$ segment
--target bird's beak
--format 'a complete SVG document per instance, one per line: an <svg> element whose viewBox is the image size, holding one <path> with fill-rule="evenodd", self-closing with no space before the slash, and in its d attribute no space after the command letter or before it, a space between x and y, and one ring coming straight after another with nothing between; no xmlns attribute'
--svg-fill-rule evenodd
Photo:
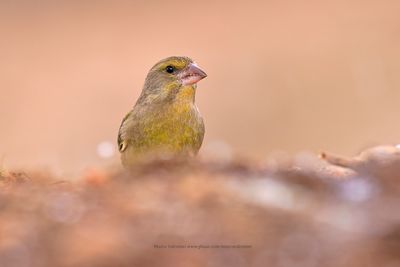
<svg viewBox="0 0 400 267"><path fill-rule="evenodd" d="M182 85L186 86L187 85L191 85L195 84L199 81L207 77L207 74L194 63L192 63L184 69L182 71L179 75L179 77L182 83Z"/></svg>

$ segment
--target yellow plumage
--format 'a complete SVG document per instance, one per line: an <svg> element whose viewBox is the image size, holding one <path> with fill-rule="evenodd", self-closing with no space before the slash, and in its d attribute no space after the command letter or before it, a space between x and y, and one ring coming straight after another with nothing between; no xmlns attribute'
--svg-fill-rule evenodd
<svg viewBox="0 0 400 267"><path fill-rule="evenodd" d="M195 104L196 83L207 75L195 65L191 59L184 57L171 57L158 62L148 73L142 93L132 110L125 116L120 127L118 138L118 143L121 154L121 159L124 166L129 166L135 163L139 158L144 156L177 155L193 155L197 153L202 143L204 135L204 125L203 120Z"/></svg>

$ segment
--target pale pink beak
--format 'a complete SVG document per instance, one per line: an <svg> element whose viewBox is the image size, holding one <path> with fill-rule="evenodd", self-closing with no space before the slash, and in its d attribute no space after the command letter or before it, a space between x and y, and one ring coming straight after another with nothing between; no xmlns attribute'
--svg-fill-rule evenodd
<svg viewBox="0 0 400 267"><path fill-rule="evenodd" d="M191 63L190 65L180 72L179 77L182 83L182 85L186 86L187 85L191 85L195 84L199 81L207 77L207 74L194 63Z"/></svg>

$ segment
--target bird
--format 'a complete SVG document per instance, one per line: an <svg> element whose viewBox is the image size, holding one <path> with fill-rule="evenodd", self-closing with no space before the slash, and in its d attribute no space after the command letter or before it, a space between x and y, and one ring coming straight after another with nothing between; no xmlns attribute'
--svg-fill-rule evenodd
<svg viewBox="0 0 400 267"><path fill-rule="evenodd" d="M118 132L118 148L121 155L121 162L124 167L135 165L140 159L152 157L173 157L178 156L191 157L197 154L203 142L205 131L204 121L195 102L197 83L208 76L191 58L184 56L171 56L160 61L151 68L146 76L142 91L133 108L123 119Z"/></svg>

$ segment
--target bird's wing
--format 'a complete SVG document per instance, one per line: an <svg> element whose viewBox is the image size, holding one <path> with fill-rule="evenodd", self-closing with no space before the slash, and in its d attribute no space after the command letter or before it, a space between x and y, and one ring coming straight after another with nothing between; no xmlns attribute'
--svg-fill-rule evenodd
<svg viewBox="0 0 400 267"><path fill-rule="evenodd" d="M126 137L127 127L128 123L131 119L132 111L130 111L130 112L126 114L122 121L119 129L118 138L117 143L118 141L118 148L120 152L122 152L126 150L128 143L128 141Z"/></svg>

